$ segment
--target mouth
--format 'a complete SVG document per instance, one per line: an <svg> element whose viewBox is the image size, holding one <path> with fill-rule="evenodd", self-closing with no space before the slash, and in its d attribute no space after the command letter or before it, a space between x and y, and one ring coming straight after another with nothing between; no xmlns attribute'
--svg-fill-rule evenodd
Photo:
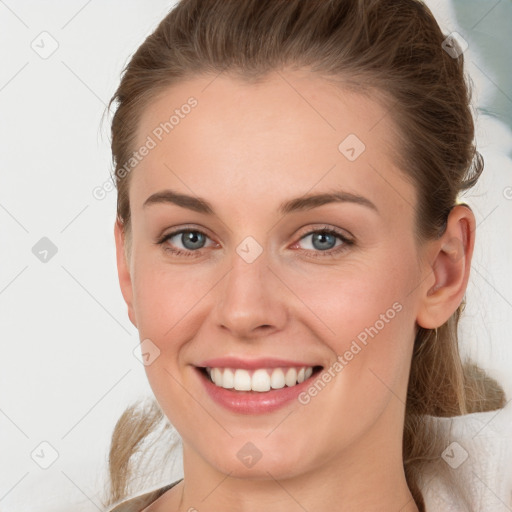
<svg viewBox="0 0 512 512"><path fill-rule="evenodd" d="M295 387L319 373L324 368L321 366L308 366L260 368L248 369L244 368L212 367L196 367L203 375L207 379L217 387L235 392L266 393L276 390Z"/></svg>

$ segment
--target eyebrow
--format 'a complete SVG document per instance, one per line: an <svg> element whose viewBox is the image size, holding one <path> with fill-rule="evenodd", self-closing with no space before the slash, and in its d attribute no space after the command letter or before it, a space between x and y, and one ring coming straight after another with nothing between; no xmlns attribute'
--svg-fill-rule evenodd
<svg viewBox="0 0 512 512"><path fill-rule="evenodd" d="M375 204L368 199L362 196L344 191L336 191L332 192L307 195L289 200L281 204L278 210L280 214L285 215L294 212L308 210L328 204L333 203L351 203L361 205L373 210L378 213L378 209ZM143 205L144 208L153 204L172 204L200 213L210 215L215 215L214 209L210 203L204 199L184 194L168 189L153 194L146 199Z"/></svg>

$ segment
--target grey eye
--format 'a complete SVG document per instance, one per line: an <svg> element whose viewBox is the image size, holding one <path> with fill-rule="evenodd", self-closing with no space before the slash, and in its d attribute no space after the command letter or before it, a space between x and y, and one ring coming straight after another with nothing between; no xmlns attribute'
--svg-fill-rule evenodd
<svg viewBox="0 0 512 512"><path fill-rule="evenodd" d="M202 248L206 241L206 237L204 234L197 231L184 231L174 236L181 236L180 241L183 245L185 249L192 250Z"/></svg>

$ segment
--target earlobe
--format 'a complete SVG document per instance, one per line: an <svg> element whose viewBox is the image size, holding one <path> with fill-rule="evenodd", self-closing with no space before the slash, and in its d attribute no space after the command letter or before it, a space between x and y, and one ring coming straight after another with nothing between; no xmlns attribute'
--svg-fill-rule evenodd
<svg viewBox="0 0 512 512"><path fill-rule="evenodd" d="M137 327L133 305L133 290L129 264L126 258L125 249L126 239L124 227L117 218L114 227L114 233L116 249L116 256L118 276L121 291L128 308L128 315L130 320L135 327Z"/></svg>
<svg viewBox="0 0 512 512"><path fill-rule="evenodd" d="M428 329L433 329L439 327L446 322L462 302L468 282L474 245L476 224L473 212L467 205L462 204L453 207L448 217L446 229L441 237L429 243L433 249L433 258L431 255L429 271L434 279L434 285L431 284L432 280L425 279L425 286L421 291L422 295L417 318L418 325Z"/></svg>

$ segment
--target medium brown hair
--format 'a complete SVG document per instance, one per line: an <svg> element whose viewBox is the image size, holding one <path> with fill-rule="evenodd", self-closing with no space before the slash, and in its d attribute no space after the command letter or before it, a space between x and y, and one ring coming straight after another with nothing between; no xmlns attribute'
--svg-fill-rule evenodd
<svg viewBox="0 0 512 512"><path fill-rule="evenodd" d="M117 104L111 127L114 178L117 186L117 217L127 237L127 258L130 252L130 207L128 195L131 172L121 171L132 155L141 114L158 95L182 80L205 73L223 73L251 82L264 79L269 72L289 68L309 70L318 76L379 99L396 126L395 161L416 189L416 234L419 240L441 236L448 216L460 193L476 183L483 169L483 161L474 144L474 123L471 108L471 84L464 72L464 56L449 55L443 44L446 38L429 9L419 0L181 0L136 51L124 70L121 82L108 105ZM409 488L420 510L424 509L419 480L426 466L442 471L441 453L446 445L431 417L446 417L496 409L505 406L505 396L501 386L474 364L462 362L459 354L457 327L463 302L450 319L436 330L418 329L412 359L406 406L403 445L404 470ZM138 471L134 455L141 452L141 443L160 425L171 426L154 400L147 410L135 405L127 409L115 427L109 456L110 486L107 503L111 504L127 495L132 475Z"/></svg>

